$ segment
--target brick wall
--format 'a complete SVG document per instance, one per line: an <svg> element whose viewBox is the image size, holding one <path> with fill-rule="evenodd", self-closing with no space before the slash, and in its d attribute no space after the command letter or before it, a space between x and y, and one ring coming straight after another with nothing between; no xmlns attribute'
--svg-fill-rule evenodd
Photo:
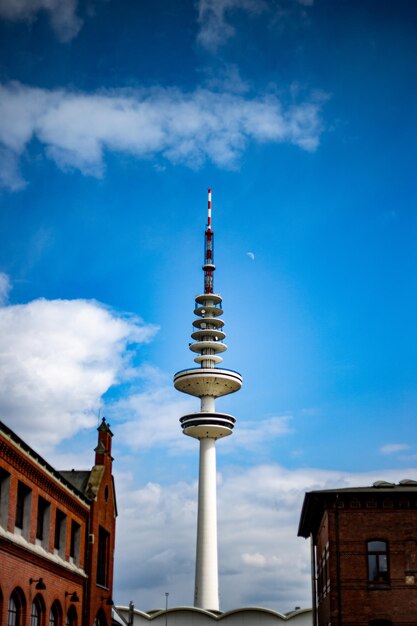
<svg viewBox="0 0 417 626"><path fill-rule="evenodd" d="M367 626L371 620L384 619L392 621L394 625L417 626L417 567L416 563L417 519L417 501L415 497L399 499L395 494L391 497L377 495L371 499L367 496L363 497L339 497L337 505L335 501L328 507L317 536L317 551L318 559L327 541L329 545L329 595L318 605L319 626L337 625L350 626ZM367 541L378 540L387 542L389 575L389 581L370 581L368 574L368 552Z"/></svg>
<svg viewBox="0 0 417 626"><path fill-rule="evenodd" d="M29 626L32 601L37 597L43 613L40 626L49 625L49 613L53 604L59 607L61 616L59 626L65 625L67 613L72 605L77 615L77 626L93 626L95 619L99 617L99 626L111 625L111 605L108 601L112 596L116 506L112 475L111 440L112 434L104 421L99 430L99 445L96 452L96 463L90 475L100 477L90 490L88 498L84 497L15 435L3 431L4 425L0 423L0 477L1 481L0 502L0 626L6 626L9 599L14 590L18 590L23 607L23 618L18 626ZM107 577L104 585L97 584L97 567L100 527L108 533L107 568ZM16 527L19 484L26 487L19 492L25 493L24 503L23 528ZM48 504L43 517L43 539L38 539L38 509L44 502ZM59 550L55 546L55 535L57 512L63 517ZM74 521L78 529L75 554L71 558L71 526ZM47 589L36 591L36 582L30 583L31 578L37 580L41 577ZM71 602L71 596L75 591L79 602Z"/></svg>
<svg viewBox="0 0 417 626"><path fill-rule="evenodd" d="M41 595L45 609L46 623L49 623L49 612L54 601L58 602L61 607L64 619L71 604L70 597L65 595L66 592L76 592L81 602L73 603L78 616L78 624L82 624L84 580L79 576L75 576L65 570L48 568L43 562L37 561L29 553L26 559L22 558L22 551L14 550L14 546L5 546L2 538L1 543L1 585L3 600L2 614L0 623L6 625L7 619L8 600L16 586L21 589L25 602L24 612L26 618L22 625L30 623L30 614L32 602L37 594ZM42 578L46 586L46 590L36 591L36 583L29 584L30 578L38 579Z"/></svg>
<svg viewBox="0 0 417 626"><path fill-rule="evenodd" d="M89 545L88 569L89 581L90 581L87 613L88 619L88 624L92 624L96 616L100 614L104 615L108 625L111 621L111 605L107 603L107 598L112 600L113 584L113 571L115 536L116 508L116 502L112 472L112 461L111 452L112 434L109 428L104 422L99 428L99 438L93 472L97 472L100 476L95 497L91 504L90 525L90 532L94 538L94 542ZM100 527L108 536L108 543L106 552L105 565L106 574L104 583L100 585L97 579L97 567L100 545Z"/></svg>

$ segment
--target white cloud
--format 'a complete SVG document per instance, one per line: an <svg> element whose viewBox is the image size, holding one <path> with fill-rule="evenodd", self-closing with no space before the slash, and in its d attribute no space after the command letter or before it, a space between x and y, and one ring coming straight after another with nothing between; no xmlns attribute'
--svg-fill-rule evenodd
<svg viewBox="0 0 417 626"><path fill-rule="evenodd" d="M165 449L171 455L182 455L185 451L195 451L194 439L187 437L177 437L180 430L179 420L181 416L200 410L199 399L180 394L175 390L170 379L163 372L152 366L141 367L137 376L145 381L146 389L141 391L130 391L128 395L108 406L117 423L114 427L118 442L133 451L160 450ZM238 426L238 435L227 440L228 451L241 449L256 453L280 438L293 432L290 425L293 416L285 415L253 420L240 420Z"/></svg>
<svg viewBox="0 0 417 626"><path fill-rule="evenodd" d="M298 524L305 491L342 487L371 485L378 478L397 483L405 475L413 475L416 470L374 472L357 474L311 468L288 470L276 464L240 469L235 466L223 471L222 480L218 481L219 537L219 557L221 604L223 610L256 604L284 612L298 606L311 606L310 561L309 542L297 537ZM123 480L117 481L119 508L114 599L117 603L126 604L132 599L138 608L143 610L164 606L164 591L169 591L172 605L192 604L195 550L197 483L185 476L184 480L165 485L150 483L136 488L124 475Z"/></svg>
<svg viewBox="0 0 417 626"><path fill-rule="evenodd" d="M199 410L199 401L179 394L170 383L161 386L160 382L151 388L141 392L133 393L112 405L111 411L122 423L116 427L118 441L129 448L135 450L146 450L154 448L166 448L180 454L186 449L194 450L193 441L187 437L177 437L180 430L179 418L183 415Z"/></svg>
<svg viewBox="0 0 417 626"><path fill-rule="evenodd" d="M52 27L56 35L60 41L65 42L69 41L77 35L82 25L82 21L77 15L78 0L0 0L0 19L12 21L25 21L29 22L33 21L39 12L43 11L47 13Z"/></svg>
<svg viewBox="0 0 417 626"><path fill-rule="evenodd" d="M188 93L175 89L146 89L129 92L115 91L87 94L58 90L50 91L12 83L0 87L0 150L0 158L9 163L7 176L3 177L3 184L14 190L24 184L11 160L22 155L31 139L36 137L45 149L47 156L63 169L75 168L87 175L102 176L104 169L104 154L106 150L127 153L137 158L147 159L156 157L195 168L210 160L219 167L235 167L240 156L250 141L279 143L288 142L311 152L317 148L322 128L320 114L322 98L285 108L274 94L253 98L238 93L219 93L203 88Z"/></svg>
<svg viewBox="0 0 417 626"><path fill-rule="evenodd" d="M255 254L252 252L248 252L246 253L249 258L253 261L255 260Z"/></svg>
<svg viewBox="0 0 417 626"><path fill-rule="evenodd" d="M410 449L410 446L407 444L397 443L393 443L391 444L387 444L381 447L380 450L381 453L387 455L393 454L404 451Z"/></svg>
<svg viewBox="0 0 417 626"><path fill-rule="evenodd" d="M6 188L12 191L17 191L23 188L26 184L19 172L19 162L18 155L13 151L3 147L0 144L0 188Z"/></svg>
<svg viewBox="0 0 417 626"><path fill-rule="evenodd" d="M252 554L246 553L242 554L242 564L260 568L272 567L276 567L282 565L282 560L278 556L272 555L267 554L267 555L258 552Z"/></svg>
<svg viewBox="0 0 417 626"><path fill-rule="evenodd" d="M292 418L291 416L286 415L282 416L275 416L267 418L254 420L245 420L239 421L238 430L238 437L233 437L232 442L228 445L245 448L244 449L258 451L260 446L264 447L278 438L291 433L292 430L289 424Z"/></svg>
<svg viewBox="0 0 417 626"><path fill-rule="evenodd" d="M301 17L305 17L305 7L312 7L315 0L197 0L199 31L197 37L199 44L212 53L217 52L220 47L236 35L236 29L232 24L237 11L244 12L252 18L264 13L269 13L269 26L274 27L278 22L294 20L294 10L301 8Z"/></svg>
<svg viewBox="0 0 417 626"><path fill-rule="evenodd" d="M197 39L202 46L213 52L217 50L219 46L223 44L235 34L235 29L227 20L228 15L232 12L238 10L243 10L251 14L258 14L264 11L267 7L265 0L198 0L198 20L200 27Z"/></svg>
<svg viewBox="0 0 417 626"><path fill-rule="evenodd" d="M230 93L243 94L250 91L250 84L241 77L238 66L235 64L230 64L226 63L222 66L216 65L215 69L210 66L204 69L207 76L203 84L209 89L219 92L226 92Z"/></svg>
<svg viewBox="0 0 417 626"><path fill-rule="evenodd" d="M129 370L126 349L129 344L139 344L150 340L156 329L133 317L122 317L97 302L82 300L45 300L41 299L19 305L11 305L0 308L0 417L41 452L82 429L94 425L98 409L102 403L102 396L112 386L122 381Z"/></svg>

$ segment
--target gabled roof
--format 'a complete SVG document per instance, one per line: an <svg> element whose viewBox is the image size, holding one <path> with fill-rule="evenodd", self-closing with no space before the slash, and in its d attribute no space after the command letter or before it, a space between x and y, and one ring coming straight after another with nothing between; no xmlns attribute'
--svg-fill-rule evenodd
<svg viewBox="0 0 417 626"><path fill-rule="evenodd" d="M90 470L80 470L60 471L59 473L77 489L86 496L89 500L93 500L96 498L104 473L104 466L100 465L96 465ZM118 514L116 497L116 493L113 476L111 476L111 488L113 492L114 507L116 517Z"/></svg>
<svg viewBox="0 0 417 626"><path fill-rule="evenodd" d="M90 474L90 470L77 470L73 469L69 471L65 470L60 470L59 473L79 491L84 494L87 486Z"/></svg>

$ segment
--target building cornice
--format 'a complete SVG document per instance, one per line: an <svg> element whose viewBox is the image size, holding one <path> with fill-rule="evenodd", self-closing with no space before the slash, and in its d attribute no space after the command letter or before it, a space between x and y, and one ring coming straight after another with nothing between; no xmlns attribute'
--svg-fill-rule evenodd
<svg viewBox="0 0 417 626"><path fill-rule="evenodd" d="M88 512L90 501L70 483L61 476L57 471L26 445L21 445L21 440L17 442L11 434L11 431L5 433L4 424L0 422L0 453L2 458L15 468L23 473L46 492L54 499L59 499L65 503L69 508L76 509L80 516L84 516Z"/></svg>
<svg viewBox="0 0 417 626"><path fill-rule="evenodd" d="M48 561L49 567L55 569L57 575L62 575L63 568L69 574L84 578L88 578L86 572L75 564L65 560L58 555L50 553L41 546L28 542L23 536L12 533L0 526L0 541L1 551L8 552L21 556L22 551L30 552L30 559L31 563L39 565L41 567L45 567L45 561Z"/></svg>

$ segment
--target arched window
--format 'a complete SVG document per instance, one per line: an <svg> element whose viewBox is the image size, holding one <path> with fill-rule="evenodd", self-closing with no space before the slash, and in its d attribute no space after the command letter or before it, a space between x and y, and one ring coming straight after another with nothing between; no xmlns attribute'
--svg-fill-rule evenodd
<svg viewBox="0 0 417 626"><path fill-rule="evenodd" d="M45 604L43 599L41 595L37 594L32 602L31 611L30 626L44 626L44 622Z"/></svg>
<svg viewBox="0 0 417 626"><path fill-rule="evenodd" d="M75 607L71 605L68 610L66 618L66 626L77 626L77 613Z"/></svg>
<svg viewBox="0 0 417 626"><path fill-rule="evenodd" d="M40 626L40 609L38 603L34 602L32 603L31 612L31 626Z"/></svg>
<svg viewBox="0 0 417 626"><path fill-rule="evenodd" d="M96 617L94 621L94 626L107 626L107 622L104 611L100 608L97 613Z"/></svg>
<svg viewBox="0 0 417 626"><path fill-rule="evenodd" d="M388 549L387 542L380 540L372 540L367 542L368 570L368 581L376 583L389 583L389 578Z"/></svg>
<svg viewBox="0 0 417 626"><path fill-rule="evenodd" d="M7 622L7 626L23 626L25 620L24 616L25 610L25 600L23 592L20 588L16 588L12 593L9 599L8 607Z"/></svg>
<svg viewBox="0 0 417 626"><path fill-rule="evenodd" d="M58 601L56 600L55 600L52 605L50 610L49 617L49 626L61 626L61 620L62 612L61 607Z"/></svg>
<svg viewBox="0 0 417 626"><path fill-rule="evenodd" d="M9 600L8 611L8 626L18 626L20 621L19 617L20 617L19 605L14 595L12 595Z"/></svg>

